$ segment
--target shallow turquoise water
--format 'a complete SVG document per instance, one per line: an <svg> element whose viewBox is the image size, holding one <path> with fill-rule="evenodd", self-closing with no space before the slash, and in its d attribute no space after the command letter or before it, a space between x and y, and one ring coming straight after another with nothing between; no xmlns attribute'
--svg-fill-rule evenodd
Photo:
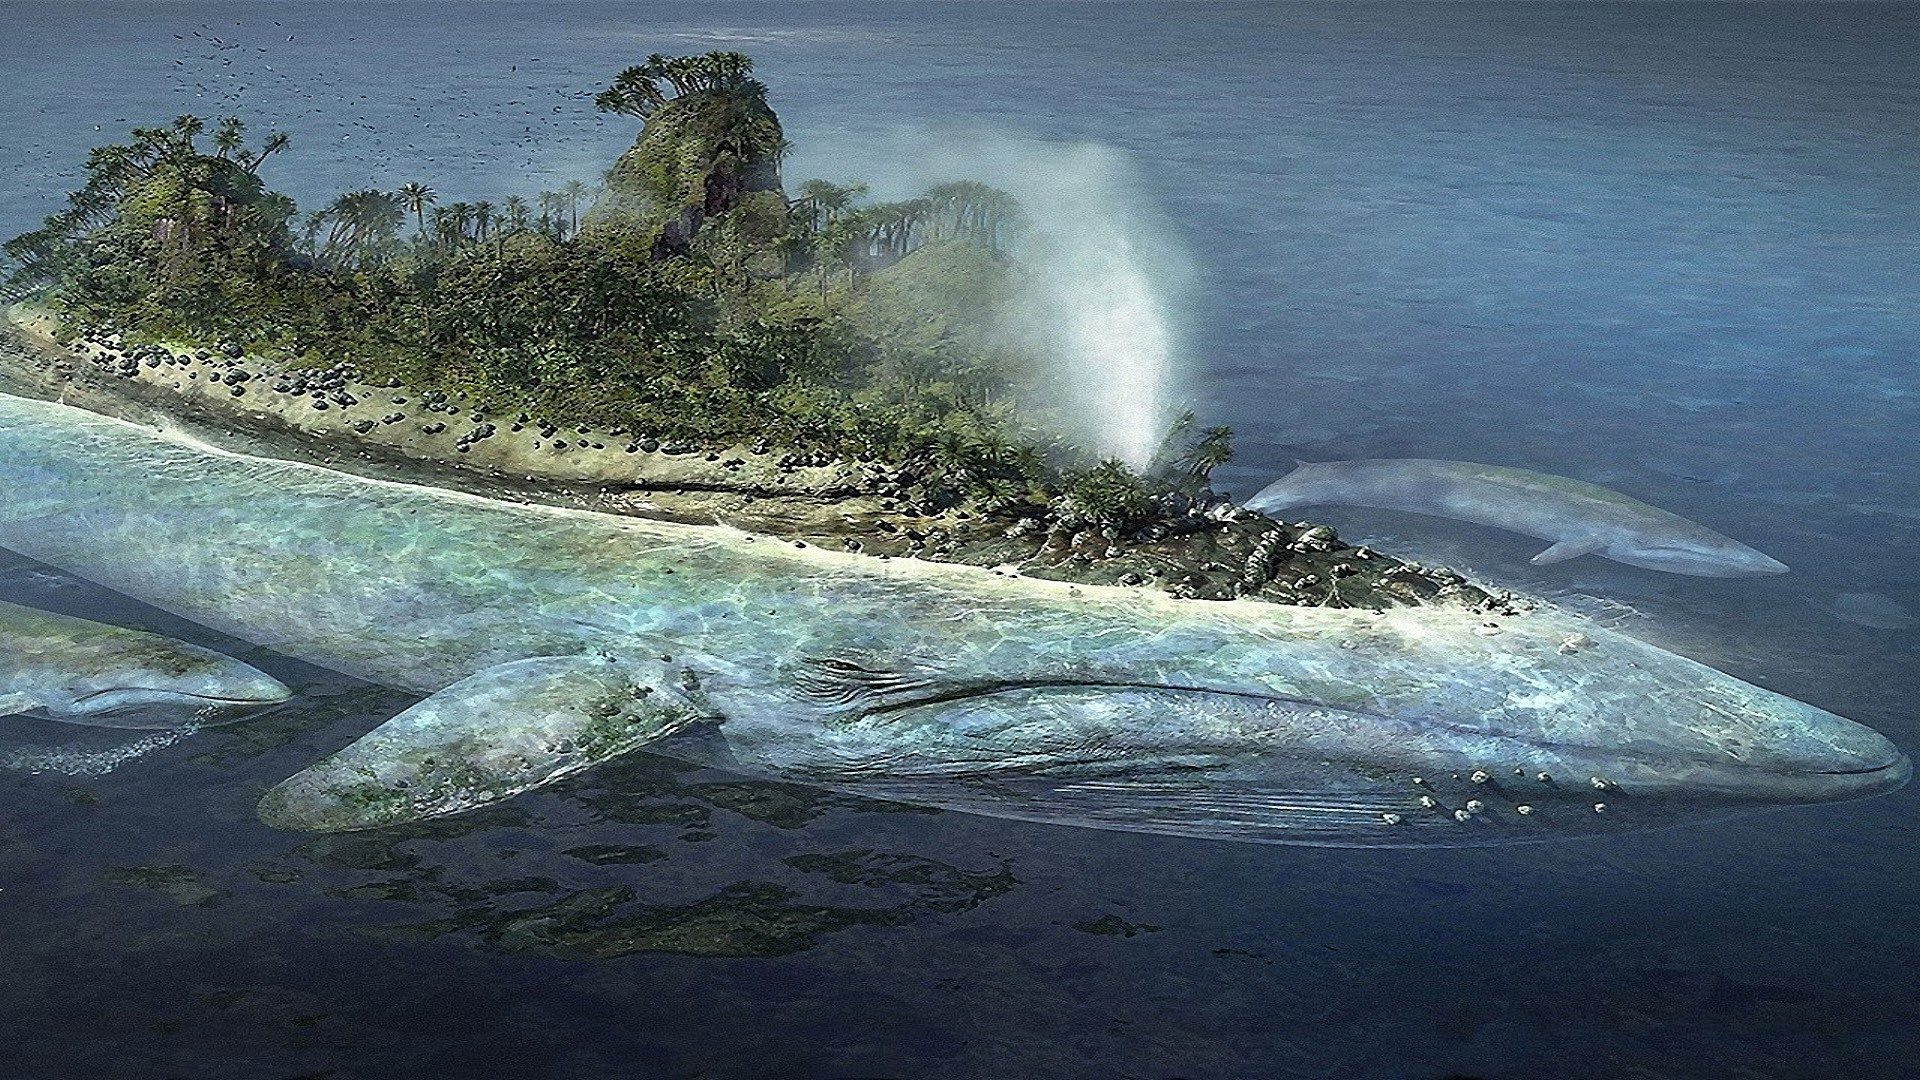
<svg viewBox="0 0 1920 1080"><path fill-rule="evenodd" d="M1247 494L1298 457L1431 456L1515 464L1604 483L1713 526L1790 563L1793 574L1757 581L1683 580L1589 559L1533 570L1534 541L1443 522L1356 512L1331 516L1349 532L1599 611L1637 633L1920 745L1914 632L1860 627L1830 614L1835 594L1870 590L1920 610L1920 373L1920 206L1909 194L1920 148L1920 12L1893 5L1209 4L416 5L0 2L2 234L52 210L88 146L186 111L290 129L296 145L267 171L301 201L423 178L448 198L498 198L588 177L632 138L579 96L646 52L752 51L797 148L788 176L903 177L931 129L981 128L1112 145L1132 167L1122 186L1159 219L1195 275L1177 319L1196 403L1241 433L1227 485ZM1364 1077L1898 1077L1920 1071L1914 794L1660 834L1509 850L1369 853L1247 847L888 811L638 762L441 833L314 845L252 824L257 791L406 705L406 698L280 663L309 705L162 749L101 779L0 775L0 1022L15 1076L518 1075ZM163 616L11 563L0 595L185 632ZM10 720L20 745L88 744L89 733ZM682 955L688 945L779 957Z"/></svg>

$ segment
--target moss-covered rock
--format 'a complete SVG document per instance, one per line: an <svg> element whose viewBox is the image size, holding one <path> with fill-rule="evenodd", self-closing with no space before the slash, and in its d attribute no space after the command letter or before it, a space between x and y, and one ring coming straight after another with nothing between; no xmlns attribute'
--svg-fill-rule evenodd
<svg viewBox="0 0 1920 1080"><path fill-rule="evenodd" d="M674 98L650 113L634 146L618 159L607 177L607 190L584 226L588 232L650 232L654 254L660 258L689 255L704 224L741 208L753 194L780 194L781 186L777 155L786 146L779 122L764 96L764 88L748 79L744 85L694 91ZM754 213L752 229L769 240L785 231L784 195L779 195L780 214Z"/></svg>

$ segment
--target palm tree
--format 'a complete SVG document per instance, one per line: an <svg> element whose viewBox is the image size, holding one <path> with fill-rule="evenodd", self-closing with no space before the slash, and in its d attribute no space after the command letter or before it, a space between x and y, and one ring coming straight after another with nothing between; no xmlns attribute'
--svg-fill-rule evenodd
<svg viewBox="0 0 1920 1080"><path fill-rule="evenodd" d="M157 163L179 160L181 156L192 153L191 135L184 135L180 125L185 124L190 128L201 121L191 116L183 116L176 119L174 126L166 128L133 128L132 133L137 142L129 152L128 163L137 175L149 175Z"/></svg>
<svg viewBox="0 0 1920 1080"><path fill-rule="evenodd" d="M69 196L67 218L60 229L64 234L82 226L96 226L110 219L130 184L150 172L152 161L148 153L140 146L110 145L90 151L84 167L88 180L83 188Z"/></svg>
<svg viewBox="0 0 1920 1080"><path fill-rule="evenodd" d="M321 221L331 222L331 227L321 248L322 252L330 256L337 256L351 230L354 213L355 193L343 193L325 208L314 215Z"/></svg>
<svg viewBox="0 0 1920 1080"><path fill-rule="evenodd" d="M455 202L448 209L448 220L456 241L456 246L468 239L467 227L473 219L473 205L465 202Z"/></svg>
<svg viewBox="0 0 1920 1080"><path fill-rule="evenodd" d="M655 80L660 74L650 62L646 65L628 67L617 74L611 87L595 96L595 104L600 111L629 115L644 121L667 100Z"/></svg>
<svg viewBox="0 0 1920 1080"><path fill-rule="evenodd" d="M297 207L293 199L281 193L273 192L265 195L246 209L245 218L270 236L279 233L297 214Z"/></svg>
<svg viewBox="0 0 1920 1080"><path fill-rule="evenodd" d="M867 246L869 231L863 210L844 215L828 223L819 236L817 249L841 264L846 271L849 284L853 281L857 272L861 250ZM823 266L821 273L821 294L825 298L828 282L828 276Z"/></svg>
<svg viewBox="0 0 1920 1080"><path fill-rule="evenodd" d="M321 251L340 266L362 263L378 258L390 243L404 219L402 199L397 195L372 189L367 189L341 195L321 214L334 224Z"/></svg>
<svg viewBox="0 0 1920 1080"><path fill-rule="evenodd" d="M879 204L868 209L868 218L877 228L874 238L880 251L896 260L905 256L915 247L915 234L931 212L931 204L926 198Z"/></svg>
<svg viewBox="0 0 1920 1080"><path fill-rule="evenodd" d="M509 195L504 202L505 221L509 229L515 232L525 231L529 223L530 209L525 199L517 195Z"/></svg>
<svg viewBox="0 0 1920 1080"><path fill-rule="evenodd" d="M318 235L327 220L326 211L312 211L305 216L302 223L303 250L308 254L317 258L319 254L318 243Z"/></svg>
<svg viewBox="0 0 1920 1080"><path fill-rule="evenodd" d="M493 207L490 201L483 200L473 204L473 211L476 229L476 240L484 242L488 237L489 226L494 222Z"/></svg>
<svg viewBox="0 0 1920 1080"><path fill-rule="evenodd" d="M554 191L541 191L537 197L538 203L544 215L552 220L551 230L556 240L565 240L562 227L566 220L561 216L566 207L566 198L563 193Z"/></svg>
<svg viewBox="0 0 1920 1080"><path fill-rule="evenodd" d="M1181 448L1187 444L1188 435L1197 417L1193 411L1187 410L1174 420L1163 434L1150 459L1156 468L1170 470L1179 467L1185 459L1185 451Z"/></svg>
<svg viewBox="0 0 1920 1080"><path fill-rule="evenodd" d="M1016 199L1008 193L982 185L983 189L977 214L982 237L989 248L995 251L1001 250L1003 241L1025 229L1028 223L1025 213Z"/></svg>
<svg viewBox="0 0 1920 1080"><path fill-rule="evenodd" d="M658 76L666 78L678 95L685 95L693 91L694 85L691 81L692 71L689 57L666 57L661 54L656 53L649 56L645 68Z"/></svg>
<svg viewBox="0 0 1920 1080"><path fill-rule="evenodd" d="M249 174L256 174L262 162L270 155L285 149L290 145L290 136L283 132L272 132L264 142L260 151L250 156L242 154L237 158Z"/></svg>
<svg viewBox="0 0 1920 1080"><path fill-rule="evenodd" d="M938 184L928 189L925 195L936 215L934 229L936 239L957 239L969 231L974 203L974 188L978 182L962 180Z"/></svg>
<svg viewBox="0 0 1920 1080"><path fill-rule="evenodd" d="M453 224L452 215L448 209L436 206L431 209L427 219L431 227L431 234L441 255L449 253L455 245L453 235Z"/></svg>
<svg viewBox="0 0 1920 1080"><path fill-rule="evenodd" d="M63 212L63 228L68 230L96 226L111 218L119 200L120 190L110 190L108 186L90 183L87 187L69 196L67 210Z"/></svg>
<svg viewBox="0 0 1920 1080"><path fill-rule="evenodd" d="M396 194L402 201L403 205L415 215L417 229L422 236L426 236L426 229L424 215L426 207L436 201L437 195L426 185L416 182L410 182L397 189Z"/></svg>
<svg viewBox="0 0 1920 1080"><path fill-rule="evenodd" d="M905 255L909 249L908 245L915 232L922 232L925 224L932 213L931 203L926 198L915 198L901 203L904 235L900 254Z"/></svg>
<svg viewBox="0 0 1920 1080"><path fill-rule="evenodd" d="M799 228L792 228L772 240L771 250L780 257L783 273L791 273L806 266L817 239L816 235Z"/></svg>
<svg viewBox="0 0 1920 1080"><path fill-rule="evenodd" d="M244 144L244 123L239 117L229 116L222 119L213 140L219 159L226 160L231 153L240 149Z"/></svg>
<svg viewBox="0 0 1920 1080"><path fill-rule="evenodd" d="M904 203L890 202L875 205L866 209L863 214L867 229L867 250L863 253L870 260L879 255L894 256L904 253L903 235L910 229L909 214Z"/></svg>
<svg viewBox="0 0 1920 1080"><path fill-rule="evenodd" d="M1006 235L1025 226L1026 220L1017 201L1007 193L975 180L962 180L940 184L928 189L925 195L934 216L933 238L966 239L997 251Z"/></svg>
<svg viewBox="0 0 1920 1080"><path fill-rule="evenodd" d="M794 144L781 136L768 150L768 155L772 159L776 171L781 168L794 148Z"/></svg>
<svg viewBox="0 0 1920 1080"><path fill-rule="evenodd" d="M747 54L735 51L716 51L699 58L711 76L714 88L725 88L745 80L753 71L753 62Z"/></svg>
<svg viewBox="0 0 1920 1080"><path fill-rule="evenodd" d="M794 201L795 206L802 209L810 232L821 232L842 213L850 208L855 200L867 193L867 185L859 183L843 186L819 179L810 179L800 185L800 198Z"/></svg>
<svg viewBox="0 0 1920 1080"><path fill-rule="evenodd" d="M595 105L601 111L633 116L644 121L670 100L658 86L663 78L673 89L676 97L709 92L727 92L764 105L767 92L765 85L750 77L753 67L751 58L740 52L711 52L701 56L668 57L662 54L651 54L644 64L626 68L616 75L612 85L595 96Z"/></svg>
<svg viewBox="0 0 1920 1080"><path fill-rule="evenodd" d="M571 219L571 232L577 235L579 227L579 219L578 210L580 201L588 192L587 186L577 180L569 180L565 185L562 193L566 200L567 206Z"/></svg>
<svg viewBox="0 0 1920 1080"><path fill-rule="evenodd" d="M175 118L172 125L172 132L177 139L182 150L191 153L193 149L192 140L204 131L205 123L199 117L184 114Z"/></svg>
<svg viewBox="0 0 1920 1080"><path fill-rule="evenodd" d="M1186 463L1196 489L1205 487L1214 468L1231 461L1234 456L1231 427L1226 426L1208 427L1190 447L1186 456Z"/></svg>
<svg viewBox="0 0 1920 1080"><path fill-rule="evenodd" d="M369 189L363 193L358 212L357 246L362 258L381 258L391 253L404 222L404 210L402 200L392 193Z"/></svg>

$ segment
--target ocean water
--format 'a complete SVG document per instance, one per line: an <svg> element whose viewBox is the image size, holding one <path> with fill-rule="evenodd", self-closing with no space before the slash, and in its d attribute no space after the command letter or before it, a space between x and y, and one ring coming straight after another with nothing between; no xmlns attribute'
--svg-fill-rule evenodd
<svg viewBox="0 0 1920 1080"><path fill-rule="evenodd" d="M1794 567L1784 577L1727 581L1672 577L1590 558L1533 569L1535 540L1385 512L1327 512L1347 534L1544 596L1920 747L1918 632L1887 612L1920 611L1920 80L1920 8L1878 4L706 3L0 2L0 235L32 227L73 184L87 147L187 111L292 132L295 146L264 172L305 204L354 187L426 181L449 202L591 180L633 137L586 100L614 71L653 52L750 51L796 146L788 177L872 178L883 195L954 154L1005 169L1004 147L1093 142L1113 169L1104 186L1155 241L1140 265L1165 276L1180 393L1208 420L1234 426L1241 455L1218 477L1244 496L1300 459L1414 455L1505 463L1604 483L1743 539ZM859 802L637 758L483 813L416 830L315 840L256 825L257 793L409 704L407 697L255 651L17 557L0 560L0 597L171 632L242 654L300 689L296 706L167 744L16 718L0 739L0 1078L528 1077L1889 1078L1920 1075L1920 795L1782 812L1667 832L1500 849L1368 852L1251 846L1038 826Z"/></svg>

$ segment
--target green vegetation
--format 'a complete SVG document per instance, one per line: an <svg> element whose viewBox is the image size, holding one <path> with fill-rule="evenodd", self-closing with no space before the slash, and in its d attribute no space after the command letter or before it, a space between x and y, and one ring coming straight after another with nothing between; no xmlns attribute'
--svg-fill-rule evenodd
<svg viewBox="0 0 1920 1080"><path fill-rule="evenodd" d="M1139 479L1118 460L1108 460L1073 477L1067 487L1066 500L1071 511L1097 525L1127 528L1136 525L1150 514L1152 505L1147 492Z"/></svg>
<svg viewBox="0 0 1920 1080"><path fill-rule="evenodd" d="M5 244L9 286L42 292L70 332L117 332L126 339L234 347L317 368L347 361L364 377L470 395L487 409L529 411L555 422L614 426L709 449L753 440L808 453L876 458L910 465L947 505L1068 502L1094 522L1128 525L1151 516L1157 492L1199 493L1211 467L1231 454L1222 428L1183 448L1175 436L1149 484L1116 462L1094 463L1027 426L1007 389L1025 360L995 336L996 313L1019 288L1021 269L1010 253L1028 222L1011 196L973 180L941 184L910 201L864 204L865 187L806 180L790 198L779 174L789 144L746 55L720 51L697 57L655 56L622 72L594 100L601 111L642 121L637 139L595 189L578 182L530 196L446 203L424 182L350 192L309 213L262 183L259 167L290 144L281 132L250 149L243 120L226 117L203 147L204 121L188 115L90 155L86 183L43 227Z"/></svg>
<svg viewBox="0 0 1920 1080"><path fill-rule="evenodd" d="M1234 454L1231 428L1224 426L1207 427L1196 435L1192 433L1194 414L1188 411L1174 422L1164 437L1155 457L1154 479L1176 492L1191 496L1208 489L1212 470L1232 460Z"/></svg>

